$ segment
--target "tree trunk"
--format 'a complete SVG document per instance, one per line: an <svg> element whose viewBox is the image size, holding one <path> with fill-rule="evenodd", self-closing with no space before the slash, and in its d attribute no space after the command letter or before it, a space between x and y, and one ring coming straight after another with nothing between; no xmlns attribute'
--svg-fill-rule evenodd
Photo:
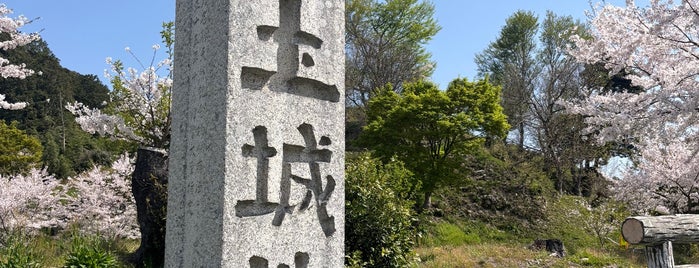
<svg viewBox="0 0 699 268"><path fill-rule="evenodd" d="M518 125L519 139L519 146L520 150L522 150L524 149L525 135L524 136L525 132L524 122L520 122Z"/></svg>
<svg viewBox="0 0 699 268"><path fill-rule="evenodd" d="M669 241L681 243L695 243L699 242L699 215L682 214L677 215L650 217L631 217L626 219L622 224L622 233L624 240L632 244L657 244Z"/></svg>
<svg viewBox="0 0 699 268"><path fill-rule="evenodd" d="M137 210L137 217L141 234L141 240L139 249L131 256L131 262L137 267L163 267L164 262L167 192L168 173L167 158L167 153L149 148L139 148L137 154L135 169L132 178L132 192L135 199Z"/></svg>
<svg viewBox="0 0 699 268"><path fill-rule="evenodd" d="M424 195L424 201L422 207L423 210L429 209L431 206L431 199L432 191L426 191Z"/></svg>

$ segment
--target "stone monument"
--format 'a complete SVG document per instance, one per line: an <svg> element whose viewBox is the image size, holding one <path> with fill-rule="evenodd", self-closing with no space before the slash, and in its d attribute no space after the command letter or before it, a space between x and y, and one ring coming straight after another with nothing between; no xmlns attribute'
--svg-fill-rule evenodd
<svg viewBox="0 0 699 268"><path fill-rule="evenodd" d="M176 33L169 182L166 240L166 267L344 267L344 0L176 0Z"/></svg>

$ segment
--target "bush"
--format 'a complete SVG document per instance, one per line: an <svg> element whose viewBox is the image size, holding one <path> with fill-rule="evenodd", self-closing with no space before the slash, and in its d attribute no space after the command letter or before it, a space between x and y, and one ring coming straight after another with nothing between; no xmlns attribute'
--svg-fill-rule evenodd
<svg viewBox="0 0 699 268"><path fill-rule="evenodd" d="M356 155L348 155L346 167L346 236L345 249L347 253L346 264L351 267L403 267L408 265L412 262L414 255L412 249L418 236L416 231L414 213L411 208L414 204L413 199L418 188L410 172L399 162L391 162L383 165L379 160L373 159L367 152Z"/></svg>
<svg viewBox="0 0 699 268"><path fill-rule="evenodd" d="M67 258L64 268L104 268L119 267L116 259L112 253L106 250L102 249L100 240L96 237L85 238L85 237L76 236L73 240L72 245L72 249Z"/></svg>
<svg viewBox="0 0 699 268"><path fill-rule="evenodd" d="M16 121L8 125L2 120L0 120L0 174L5 175L25 173L33 168L38 166L41 160L42 154L42 148L41 143L38 138L29 135L17 128L18 124Z"/></svg>
<svg viewBox="0 0 699 268"><path fill-rule="evenodd" d="M611 201L593 206L590 205L585 198L573 196L562 196L550 204L546 212L548 222L542 232L550 236L562 240L571 254L575 254L576 250L583 248L592 248L596 247L602 249L609 240L616 241L620 237L619 228L624 218L628 215L625 209L621 206Z"/></svg>

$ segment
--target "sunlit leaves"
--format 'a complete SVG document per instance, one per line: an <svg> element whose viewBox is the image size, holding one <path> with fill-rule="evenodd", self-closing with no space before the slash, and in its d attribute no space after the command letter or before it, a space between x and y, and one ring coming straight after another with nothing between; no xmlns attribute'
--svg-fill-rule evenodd
<svg viewBox="0 0 699 268"><path fill-rule="evenodd" d="M470 82L465 79L457 79L450 83L447 91L440 91L433 83L422 81L405 84L402 94L395 93L390 85L379 90L379 94L370 101L367 114L369 122L360 138L362 144L375 151L375 155L383 159L389 159L393 157L405 163L407 168L413 172L421 180L425 193L429 194L442 182L458 177L458 170L465 154L469 153L473 146L480 144L487 137L503 137L509 127L500 105L500 88L492 85L485 80Z"/></svg>

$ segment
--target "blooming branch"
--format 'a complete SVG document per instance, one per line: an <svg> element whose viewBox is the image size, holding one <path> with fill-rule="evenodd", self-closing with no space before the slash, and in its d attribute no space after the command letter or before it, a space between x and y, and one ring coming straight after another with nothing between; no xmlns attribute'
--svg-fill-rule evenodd
<svg viewBox="0 0 699 268"><path fill-rule="evenodd" d="M20 32L19 28L30 22L26 17L22 16L15 18L8 17L13 11L3 4L0 4L0 35L7 36L0 43L0 50L5 51L11 50L28 44L41 38L37 33L28 34ZM6 58L0 57L0 76L5 79L12 78L23 79L35 73L33 70L27 69L25 63L13 64ZM0 94L0 109L17 110L22 109L28 105L24 102L12 103L5 101L5 95Z"/></svg>

